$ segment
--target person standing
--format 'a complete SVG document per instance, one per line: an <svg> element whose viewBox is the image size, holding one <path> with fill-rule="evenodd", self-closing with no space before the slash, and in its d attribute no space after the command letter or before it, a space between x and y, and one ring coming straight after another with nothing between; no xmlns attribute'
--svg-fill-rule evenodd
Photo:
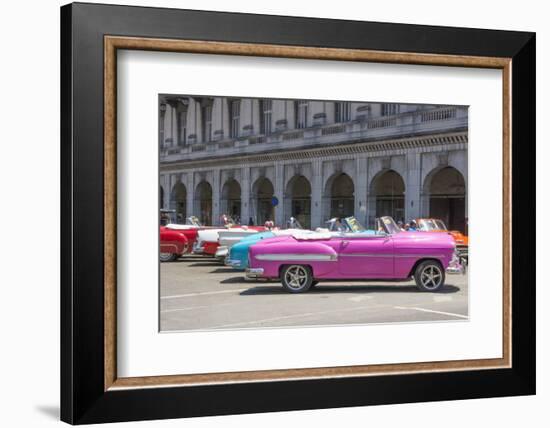
<svg viewBox="0 0 550 428"><path fill-rule="evenodd" d="M168 214L166 213L161 213L160 218L160 222L162 226L165 226L170 223L170 218Z"/></svg>

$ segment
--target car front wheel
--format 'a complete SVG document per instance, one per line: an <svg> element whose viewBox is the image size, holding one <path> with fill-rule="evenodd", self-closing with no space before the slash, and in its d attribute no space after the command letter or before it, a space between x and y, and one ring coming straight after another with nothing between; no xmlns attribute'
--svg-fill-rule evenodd
<svg viewBox="0 0 550 428"><path fill-rule="evenodd" d="M165 253L161 252L159 257L161 262L172 262L176 260L178 256L177 254L173 253Z"/></svg>
<svg viewBox="0 0 550 428"><path fill-rule="evenodd" d="M281 281L284 289L291 293L300 293L307 292L311 287L313 282L313 278L311 270L308 266L298 265L289 265L282 270L281 277Z"/></svg>
<svg viewBox="0 0 550 428"><path fill-rule="evenodd" d="M440 290L444 284L445 278L445 273L439 262L433 261L426 261L419 264L416 269L414 276L416 284L421 291L425 291L434 292Z"/></svg>

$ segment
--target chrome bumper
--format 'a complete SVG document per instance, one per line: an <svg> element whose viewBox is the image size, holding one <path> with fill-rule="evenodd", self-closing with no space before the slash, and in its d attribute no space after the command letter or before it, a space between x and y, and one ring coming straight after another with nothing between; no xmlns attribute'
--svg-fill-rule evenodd
<svg viewBox="0 0 550 428"><path fill-rule="evenodd" d="M215 257L219 259L225 259L227 256L229 252L229 249L226 247L218 247L217 251L216 249Z"/></svg>
<svg viewBox="0 0 550 428"><path fill-rule="evenodd" d="M446 270L446 273L449 274L464 274L465 272L465 267L458 263L450 265L449 265Z"/></svg>
<svg viewBox="0 0 550 428"><path fill-rule="evenodd" d="M464 274L465 272L464 266L461 263L460 255L456 248L452 258L453 259L451 259L447 268L446 271L447 274Z"/></svg>
<svg viewBox="0 0 550 428"><path fill-rule="evenodd" d="M196 241L193 245L193 247L192 252L195 254L202 254L204 251L204 247L199 245L198 241Z"/></svg>
<svg viewBox="0 0 550 428"><path fill-rule="evenodd" d="M241 264L241 261L239 260L232 260L227 257L226 256L224 263L226 266L230 266L235 268L239 268Z"/></svg>
<svg viewBox="0 0 550 428"><path fill-rule="evenodd" d="M262 268L247 268L245 271L245 277L249 279L257 279L262 277L264 272L264 269Z"/></svg>

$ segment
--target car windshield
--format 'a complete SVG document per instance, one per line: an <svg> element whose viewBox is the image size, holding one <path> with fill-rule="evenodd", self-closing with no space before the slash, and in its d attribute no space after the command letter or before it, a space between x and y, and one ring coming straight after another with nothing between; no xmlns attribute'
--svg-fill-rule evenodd
<svg viewBox="0 0 550 428"><path fill-rule="evenodd" d="M291 217L287 223L288 230L289 229L303 229L302 225L300 223L295 217Z"/></svg>
<svg viewBox="0 0 550 428"><path fill-rule="evenodd" d="M345 225L342 222L340 218L332 218L326 222L327 228L328 230L333 232L338 231L344 232L346 229Z"/></svg>
<svg viewBox="0 0 550 428"><path fill-rule="evenodd" d="M191 216L186 219L186 225L190 225L200 227L202 226L200 222L197 217L193 216Z"/></svg>
<svg viewBox="0 0 550 428"><path fill-rule="evenodd" d="M326 222L328 230L332 232L361 232L366 230L364 227L355 217L351 216L352 217L340 218L336 217L331 219Z"/></svg>
<svg viewBox="0 0 550 428"><path fill-rule="evenodd" d="M438 227L439 230L447 230L447 228L443 221L439 220L434 220L434 221Z"/></svg>
<svg viewBox="0 0 550 428"><path fill-rule="evenodd" d="M400 233L402 231L399 227L395 222L392 217L386 216L378 219L377 223L378 225L377 229L377 233L381 233L394 234Z"/></svg>
<svg viewBox="0 0 550 428"><path fill-rule="evenodd" d="M446 228L444 224L441 220L429 219L423 219L418 222L418 226L419 230L424 231L442 230L446 230Z"/></svg>
<svg viewBox="0 0 550 428"><path fill-rule="evenodd" d="M363 232L366 230L365 228L355 217L351 216L344 219L344 222L348 229L352 232Z"/></svg>

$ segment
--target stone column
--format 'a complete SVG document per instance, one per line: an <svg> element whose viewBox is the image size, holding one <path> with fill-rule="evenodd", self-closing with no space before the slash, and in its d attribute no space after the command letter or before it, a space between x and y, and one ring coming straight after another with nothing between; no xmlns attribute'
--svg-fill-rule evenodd
<svg viewBox="0 0 550 428"><path fill-rule="evenodd" d="M203 131L202 116L202 107L200 103L196 101L195 106L195 131L197 138L197 142L201 143L205 142L205 138L202 131Z"/></svg>
<svg viewBox="0 0 550 428"><path fill-rule="evenodd" d="M163 133L164 141L161 142L161 147L164 148L168 147L168 144L166 142L167 139L170 138L171 130L171 110L172 110L171 106L167 103L165 104L166 108L166 109L164 113L164 126Z"/></svg>
<svg viewBox="0 0 550 428"><path fill-rule="evenodd" d="M186 186L187 188L187 210L186 215L189 216L196 215L194 208L195 193L194 182L194 172L190 170L187 174Z"/></svg>
<svg viewBox="0 0 550 428"><path fill-rule="evenodd" d="M421 153L413 153L406 154L406 166L405 189L405 221L410 221L410 220L421 216L421 195L422 191L421 174Z"/></svg>
<svg viewBox="0 0 550 428"><path fill-rule="evenodd" d="M221 114L222 112L221 122L223 133L223 138L227 140L230 136L230 126L229 107L227 97L226 99L225 97L221 99Z"/></svg>
<svg viewBox="0 0 550 428"><path fill-rule="evenodd" d="M259 100L257 99L252 99L251 102L251 118L252 130L252 134L259 134L260 132L260 121Z"/></svg>
<svg viewBox="0 0 550 428"><path fill-rule="evenodd" d="M220 170L218 169L213 170L212 179L213 183L212 184L212 224L219 224L220 220L220 215L222 214L220 211Z"/></svg>
<svg viewBox="0 0 550 428"><path fill-rule="evenodd" d="M163 189L164 191L164 196L163 205L160 207L163 209L169 209L171 188L170 187L169 175L163 174L162 174L160 178L160 185ZM159 191L160 193L160 188Z"/></svg>
<svg viewBox="0 0 550 428"><path fill-rule="evenodd" d="M354 194L355 200L354 213L356 217L363 225L367 225L367 199L368 177L368 161L366 157L356 159L356 177Z"/></svg>
<svg viewBox="0 0 550 428"><path fill-rule="evenodd" d="M189 104L187 114L187 137L188 143L192 144L201 141L199 140L198 131L197 106L198 104L194 98L189 98Z"/></svg>
<svg viewBox="0 0 550 428"><path fill-rule="evenodd" d="M223 104L226 102L225 98L218 98L213 99L212 114L212 139L215 141L220 140L224 138L224 108Z"/></svg>
<svg viewBox="0 0 550 428"><path fill-rule="evenodd" d="M251 216L250 205L250 167L243 167L241 170L241 223L247 225L249 221L249 217Z"/></svg>
<svg viewBox="0 0 550 428"><path fill-rule="evenodd" d="M170 146L175 147L178 145L178 121L177 116L178 114L176 106L177 106L177 103L174 103L171 112L172 119L171 120L171 126L172 124L171 133L172 142Z"/></svg>
<svg viewBox="0 0 550 428"><path fill-rule="evenodd" d="M335 103L333 102L324 102L324 110L326 118L325 117L325 122L326 124L330 124L335 122Z"/></svg>
<svg viewBox="0 0 550 428"><path fill-rule="evenodd" d="M287 100L284 105L285 119L286 117L287 125L287 129L292 129L296 127L295 118L295 101L291 100Z"/></svg>
<svg viewBox="0 0 550 428"><path fill-rule="evenodd" d="M172 200L172 190L176 182L177 178L175 174L167 174L165 177L165 181L167 184L168 189L169 187L167 198L165 198L169 201L166 203L165 201L165 205L167 209L175 209L176 207L176 202Z"/></svg>
<svg viewBox="0 0 550 428"><path fill-rule="evenodd" d="M312 230L322 226L323 218L322 219L323 211L323 203L322 199L323 187L322 159L314 159L312 162L312 181L311 204L311 226Z"/></svg>
<svg viewBox="0 0 550 428"><path fill-rule="evenodd" d="M275 177L274 196L278 198L279 204L274 208L275 214L275 224L278 226L284 225L285 221L284 216L284 165L278 161L275 165Z"/></svg>
<svg viewBox="0 0 550 428"><path fill-rule="evenodd" d="M253 128L253 120L252 99L241 99L240 104L240 124L241 128L239 131L239 135L248 136L252 135L255 131Z"/></svg>
<svg viewBox="0 0 550 428"><path fill-rule="evenodd" d="M289 128L291 124L286 116L286 101L282 100L272 100L272 131L283 131Z"/></svg>

